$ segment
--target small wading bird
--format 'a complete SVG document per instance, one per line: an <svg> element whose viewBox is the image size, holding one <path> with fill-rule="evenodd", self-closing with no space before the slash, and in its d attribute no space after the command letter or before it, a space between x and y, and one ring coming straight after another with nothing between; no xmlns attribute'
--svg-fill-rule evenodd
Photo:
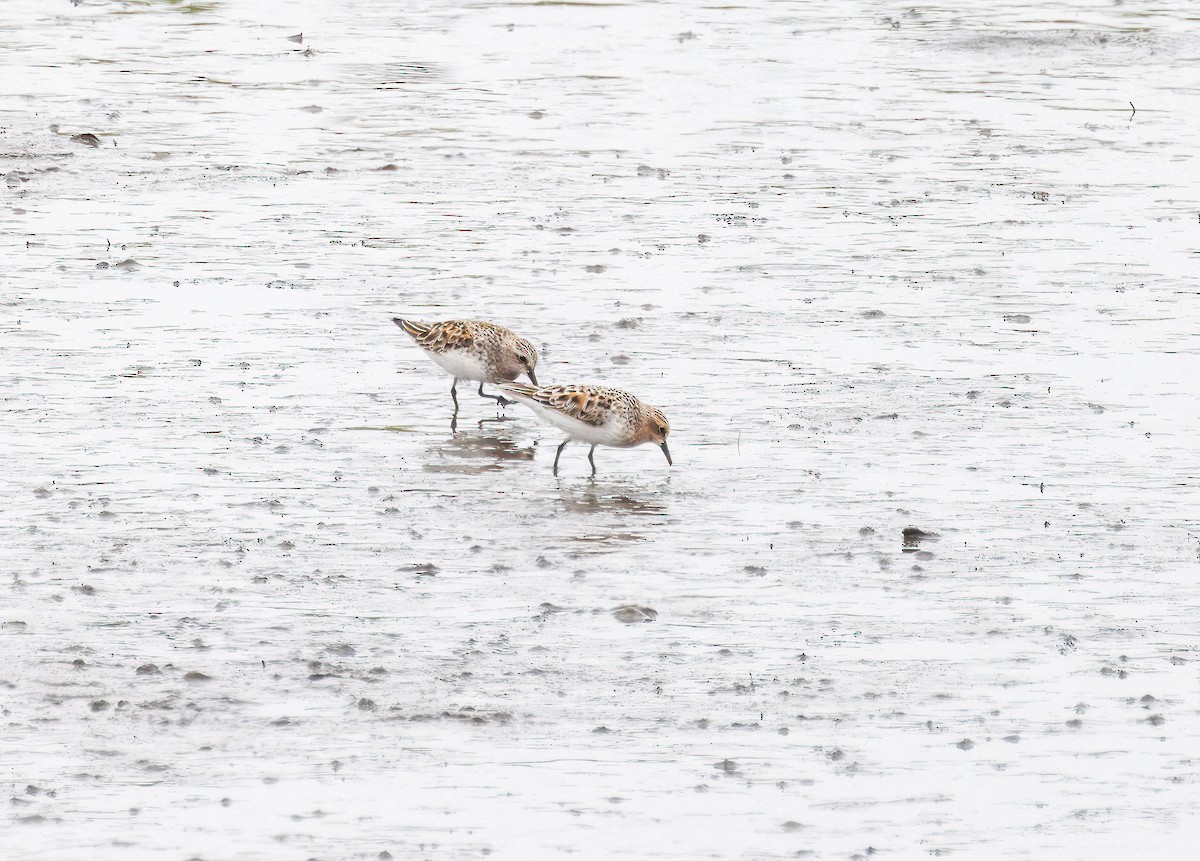
<svg viewBox="0 0 1200 861"><path fill-rule="evenodd" d="M539 387L516 383L503 383L497 387L531 409L542 419L566 432L568 437L558 446L552 472L557 477L559 457L569 441L577 439L592 445L588 457L594 477L596 470L593 454L598 445L623 448L633 447L649 442L661 447L669 465L673 465L667 442L670 426L666 417L659 409L643 403L631 393L615 388L586 385L556 385Z"/></svg>
<svg viewBox="0 0 1200 861"><path fill-rule="evenodd" d="M485 321L457 320L429 323L393 318L393 322L405 331L430 358L454 378L451 389L456 415L459 407L456 389L459 380L479 381L479 396L496 400L500 407L516 403L501 396L485 394L482 384L511 381L523 373L536 385L535 367L538 361L538 353L532 344L508 329Z"/></svg>

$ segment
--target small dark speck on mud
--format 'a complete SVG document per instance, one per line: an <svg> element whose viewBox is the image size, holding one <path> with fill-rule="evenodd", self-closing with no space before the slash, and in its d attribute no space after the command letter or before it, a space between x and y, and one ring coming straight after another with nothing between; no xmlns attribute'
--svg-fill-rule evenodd
<svg viewBox="0 0 1200 861"><path fill-rule="evenodd" d="M832 761L836 762L841 760L845 758L844 752L840 749L834 749L827 754L827 757Z"/></svg>
<svg viewBox="0 0 1200 861"><path fill-rule="evenodd" d="M866 537L875 534L875 530L871 527L863 527L859 529L859 536Z"/></svg>
<svg viewBox="0 0 1200 861"><path fill-rule="evenodd" d="M965 738L955 744L958 749L965 751L971 750L976 745L971 739Z"/></svg>
<svg viewBox="0 0 1200 861"><path fill-rule="evenodd" d="M93 147L101 147L101 142L97 135L89 132L73 135L70 138L71 141Z"/></svg>
<svg viewBox="0 0 1200 861"><path fill-rule="evenodd" d="M91 596L96 594L95 588L88 584L84 584L71 587L73 591L83 595Z"/></svg>
<svg viewBox="0 0 1200 861"><path fill-rule="evenodd" d="M192 671L184 674L184 680L192 682L205 682L209 681L213 678L199 671Z"/></svg>
<svg viewBox="0 0 1200 861"><path fill-rule="evenodd" d="M699 244L704 244L708 243L711 239L710 235L704 234L698 234L697 240Z"/></svg>
<svg viewBox="0 0 1200 861"><path fill-rule="evenodd" d="M739 773L738 766L735 760L726 759L714 764L715 769L716 769L730 775Z"/></svg>
<svg viewBox="0 0 1200 861"><path fill-rule="evenodd" d="M611 734L612 730L602 725L597 727L592 730L592 734Z"/></svg>
<svg viewBox="0 0 1200 861"><path fill-rule="evenodd" d="M364 711L375 711L379 708L375 701L368 698L360 698L357 702L357 709Z"/></svg>
<svg viewBox="0 0 1200 861"><path fill-rule="evenodd" d="M861 312L860 316L866 319L878 319L886 316L885 312L875 309L874 309Z"/></svg>
<svg viewBox="0 0 1200 861"><path fill-rule="evenodd" d="M1165 723L1165 718L1158 714L1147 717L1146 722L1152 726L1159 726Z"/></svg>
<svg viewBox="0 0 1200 861"><path fill-rule="evenodd" d="M593 265L588 265L584 267L588 273L597 274L603 273L607 270L607 266L600 264L595 264Z"/></svg>
<svg viewBox="0 0 1200 861"><path fill-rule="evenodd" d="M1006 322L1018 324L1027 324L1031 322L1031 316L1024 314L1013 314L1011 315L1005 315L1002 319Z"/></svg>

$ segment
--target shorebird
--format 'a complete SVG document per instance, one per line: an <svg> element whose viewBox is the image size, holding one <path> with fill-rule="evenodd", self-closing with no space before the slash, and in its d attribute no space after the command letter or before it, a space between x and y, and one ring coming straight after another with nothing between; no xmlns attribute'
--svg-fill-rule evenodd
<svg viewBox="0 0 1200 861"><path fill-rule="evenodd" d="M631 393L611 387L584 385L556 385L540 387L516 383L502 383L497 387L531 409L542 419L566 432L568 436L557 449L552 472L557 477L559 457L568 442L576 438L591 445L588 457L592 467L592 477L596 474L594 451L598 445L628 448L651 442L661 447L669 465L673 465L667 442L670 426L666 417L659 409L643 403Z"/></svg>
<svg viewBox="0 0 1200 861"><path fill-rule="evenodd" d="M454 378L451 389L456 415L459 406L456 389L459 380L480 381L478 395L495 400L502 407L516 402L497 395L487 395L482 384L511 381L523 373L536 385L535 367L538 361L538 354L532 343L508 329L489 322L468 320L452 320L430 323L394 318L393 322L405 331L430 358Z"/></svg>

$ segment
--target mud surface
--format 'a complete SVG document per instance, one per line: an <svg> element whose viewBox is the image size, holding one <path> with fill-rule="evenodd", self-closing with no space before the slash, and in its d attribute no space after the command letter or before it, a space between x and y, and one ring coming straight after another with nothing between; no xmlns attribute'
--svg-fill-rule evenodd
<svg viewBox="0 0 1200 861"><path fill-rule="evenodd" d="M951 8L793 3L753 4L81 2L0 3L0 229L5 245L0 306L0 589L0 788L8 859L547 858L1185 857L1200 827L1197 456L1197 23L1192 5L977 3ZM390 322L394 315L496 319L540 345L540 380L622 385L667 412L675 468L654 448L599 452L592 482L583 445L566 448L559 480L549 474L558 435L519 406L502 411L464 390L457 434L450 433L449 381Z"/></svg>

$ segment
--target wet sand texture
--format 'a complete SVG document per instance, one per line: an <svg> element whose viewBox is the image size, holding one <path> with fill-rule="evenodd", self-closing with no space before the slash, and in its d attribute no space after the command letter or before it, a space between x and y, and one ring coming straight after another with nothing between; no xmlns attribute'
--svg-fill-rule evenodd
<svg viewBox="0 0 1200 861"><path fill-rule="evenodd" d="M20 861L450 858L1187 858L1200 831L1197 461L1197 21L1192 3L1074 5L976 1L948 8L815 3L698 4L202 2L0 2L0 228L5 250L0 287L0 727L3 857ZM673 470L656 447L598 451L594 484L582 445L566 449L558 482L549 473L559 435L516 406L503 413L464 389L457 436L449 433L449 381L390 321L483 316L512 327L543 349L539 380L622 385L671 417Z"/></svg>

